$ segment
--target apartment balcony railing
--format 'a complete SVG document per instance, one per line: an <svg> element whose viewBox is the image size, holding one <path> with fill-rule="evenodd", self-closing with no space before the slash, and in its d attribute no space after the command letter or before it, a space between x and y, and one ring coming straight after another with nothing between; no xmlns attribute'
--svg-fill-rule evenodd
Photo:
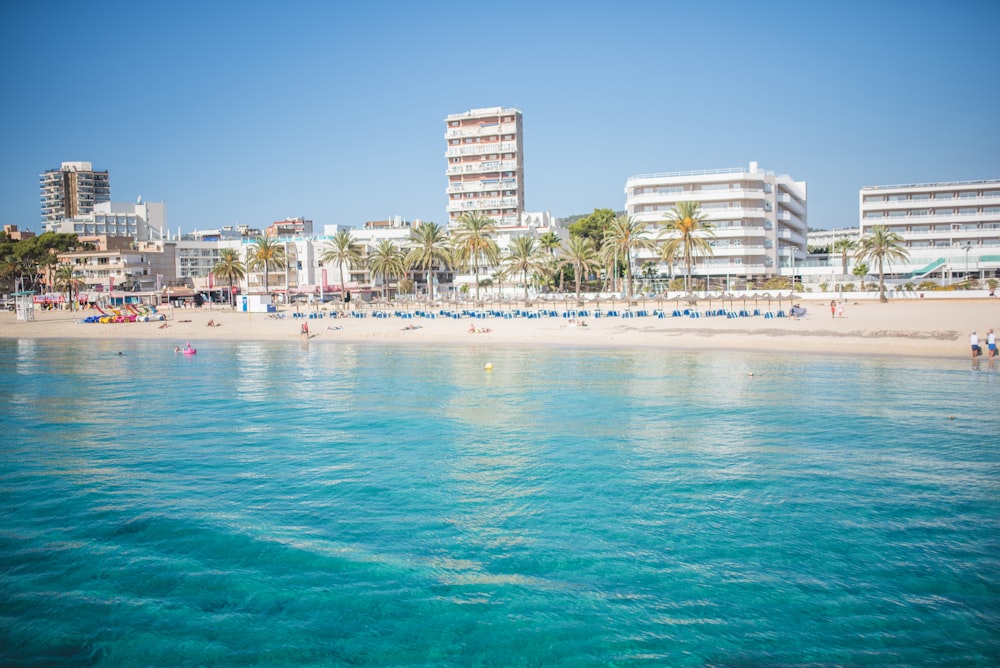
<svg viewBox="0 0 1000 668"><path fill-rule="evenodd" d="M498 123L500 124L471 125L456 127L450 127L446 130L445 137L447 139L488 136L493 135L515 134L517 130L516 124L512 123Z"/></svg>
<svg viewBox="0 0 1000 668"><path fill-rule="evenodd" d="M513 153L517 151L517 145L513 142L488 142L468 145L450 146L445 153L447 158L479 155L495 153Z"/></svg>
<svg viewBox="0 0 1000 668"><path fill-rule="evenodd" d="M490 161L488 162L478 162L457 164L449 166L446 172L447 175L459 175L481 173L493 173L503 171L516 171L518 166L516 161Z"/></svg>

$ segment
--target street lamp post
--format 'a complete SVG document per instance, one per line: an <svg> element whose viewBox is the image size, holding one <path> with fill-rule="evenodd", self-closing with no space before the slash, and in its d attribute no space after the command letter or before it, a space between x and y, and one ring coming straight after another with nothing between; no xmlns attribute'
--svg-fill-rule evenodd
<svg viewBox="0 0 1000 668"><path fill-rule="evenodd" d="M966 255L965 270L965 278L967 282L969 279L969 256L972 246L971 242L966 242L964 247Z"/></svg>

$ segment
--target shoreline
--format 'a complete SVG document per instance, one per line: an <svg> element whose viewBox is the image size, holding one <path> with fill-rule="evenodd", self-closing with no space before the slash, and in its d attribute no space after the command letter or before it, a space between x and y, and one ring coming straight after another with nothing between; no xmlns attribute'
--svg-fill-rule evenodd
<svg viewBox="0 0 1000 668"><path fill-rule="evenodd" d="M991 328L1000 331L1000 299L930 301L850 302L843 318L832 318L827 303L801 300L808 310L805 318L724 317L585 317L586 327L558 315L535 318L428 318L372 317L377 307L363 306L366 317L293 317L294 308L283 307L280 319L261 313L244 313L217 306L186 309L161 309L168 319L162 322L84 323L81 319L97 311L35 311L35 321L17 322L13 313L0 313L0 339L161 340L171 346L215 340L236 341L302 341L301 325L309 325L309 342L508 347L571 347L576 348L689 350L800 353L839 355L882 355L948 359L971 359L968 335L977 330L985 351L986 332ZM469 334L470 323L489 332ZM212 319L220 326L207 326Z"/></svg>

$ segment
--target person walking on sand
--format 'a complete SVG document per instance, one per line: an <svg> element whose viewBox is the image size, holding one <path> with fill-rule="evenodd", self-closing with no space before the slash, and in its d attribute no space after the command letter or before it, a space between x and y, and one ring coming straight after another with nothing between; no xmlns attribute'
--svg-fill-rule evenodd
<svg viewBox="0 0 1000 668"><path fill-rule="evenodd" d="M831 300L830 304L831 318L835 318L836 316L836 301L832 300Z"/></svg>
<svg viewBox="0 0 1000 668"><path fill-rule="evenodd" d="M300 329L301 337L305 339L309 339L309 328L307 322L303 322Z"/></svg>
<svg viewBox="0 0 1000 668"><path fill-rule="evenodd" d="M844 303L842 300L837 303L836 309L837 317L842 319L844 316Z"/></svg>

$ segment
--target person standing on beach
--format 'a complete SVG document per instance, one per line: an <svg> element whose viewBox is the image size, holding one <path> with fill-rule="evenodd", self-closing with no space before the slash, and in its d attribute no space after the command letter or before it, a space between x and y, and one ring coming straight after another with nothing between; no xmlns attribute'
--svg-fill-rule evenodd
<svg viewBox="0 0 1000 668"><path fill-rule="evenodd" d="M996 337L992 328L987 333L986 343L987 341L988 356L991 361L994 358L997 352L996 341Z"/></svg>
<svg viewBox="0 0 1000 668"><path fill-rule="evenodd" d="M301 337L305 339L309 339L309 328L307 322L303 322L301 326Z"/></svg>
<svg viewBox="0 0 1000 668"><path fill-rule="evenodd" d="M837 317L842 318L844 317L844 303L845 302L841 301L837 303L836 309Z"/></svg>
<svg viewBox="0 0 1000 668"><path fill-rule="evenodd" d="M974 331L973 331L970 336L971 355L973 360L975 360L980 350L978 334Z"/></svg>
<svg viewBox="0 0 1000 668"><path fill-rule="evenodd" d="M836 314L836 302L837 301L831 300L830 304L831 318L835 318Z"/></svg>

